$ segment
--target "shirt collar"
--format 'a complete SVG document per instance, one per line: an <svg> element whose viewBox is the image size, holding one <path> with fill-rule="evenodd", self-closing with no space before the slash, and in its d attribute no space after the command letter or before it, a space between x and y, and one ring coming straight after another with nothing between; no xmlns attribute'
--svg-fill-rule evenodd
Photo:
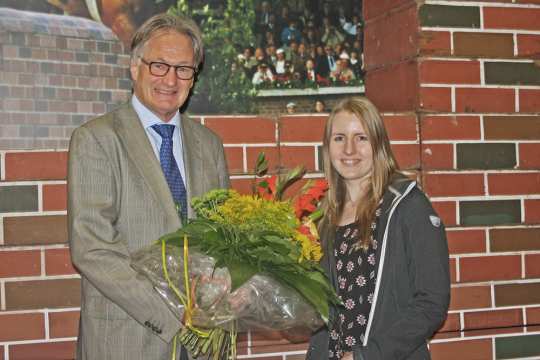
<svg viewBox="0 0 540 360"><path fill-rule="evenodd" d="M131 103L141 122L145 130L152 126L156 124L166 124L162 120L143 104L140 101L134 93L131 100ZM180 129L179 124L180 126L180 114L178 110L171 120L167 124L175 125Z"/></svg>

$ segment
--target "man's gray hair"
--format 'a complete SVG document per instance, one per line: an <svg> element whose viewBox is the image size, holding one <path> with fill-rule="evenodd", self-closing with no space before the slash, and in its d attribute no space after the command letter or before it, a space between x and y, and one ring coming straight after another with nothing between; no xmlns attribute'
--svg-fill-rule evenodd
<svg viewBox="0 0 540 360"><path fill-rule="evenodd" d="M136 57L140 56L144 46L156 33L164 31L174 31L187 36L191 39L194 53L194 66L198 68L203 59L204 53L202 35L198 25L191 19L187 17L161 13L149 18L135 33L132 38L131 47L131 58L133 62Z"/></svg>

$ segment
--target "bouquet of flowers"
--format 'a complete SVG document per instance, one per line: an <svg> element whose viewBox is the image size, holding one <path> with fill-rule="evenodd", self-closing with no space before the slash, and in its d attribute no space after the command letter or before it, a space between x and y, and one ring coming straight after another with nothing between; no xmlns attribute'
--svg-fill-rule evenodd
<svg viewBox="0 0 540 360"><path fill-rule="evenodd" d="M211 359L235 358L236 332L246 330L283 330L300 328L315 330L328 320L329 304L340 302L319 265L322 252L314 222L323 214L316 207L328 187L324 180L308 181L297 195L287 200L282 199L285 189L304 175L300 166L287 173L266 178L267 164L264 155L260 155L255 169L260 181L254 183L252 195L241 195L233 190L214 190L191 202L197 216L175 232L164 236L154 244L134 254L132 266L139 272L148 277L173 311L183 318L184 326L177 338L191 353L193 357L204 355Z"/></svg>

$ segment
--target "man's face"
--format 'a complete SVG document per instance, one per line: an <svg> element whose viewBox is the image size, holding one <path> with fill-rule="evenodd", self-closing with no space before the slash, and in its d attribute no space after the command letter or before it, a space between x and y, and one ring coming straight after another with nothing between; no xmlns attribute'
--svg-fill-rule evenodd
<svg viewBox="0 0 540 360"><path fill-rule="evenodd" d="M161 119L166 122L170 120L184 103L194 82L193 78L189 80L182 80L177 78L174 68L170 68L166 75L161 77L152 75L149 70L149 66L142 62L139 57L133 61L130 68L132 79L134 83L134 93L141 102ZM181 65L194 67L194 53L191 39L186 35L173 31L165 31L155 34L143 47L141 57L147 62L161 62L176 66Z"/></svg>

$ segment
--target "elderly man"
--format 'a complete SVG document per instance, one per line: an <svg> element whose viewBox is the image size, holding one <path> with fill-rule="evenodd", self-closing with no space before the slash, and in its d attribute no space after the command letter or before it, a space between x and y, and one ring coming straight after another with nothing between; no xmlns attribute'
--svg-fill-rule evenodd
<svg viewBox="0 0 540 360"><path fill-rule="evenodd" d="M228 187L229 183L222 143L216 135L179 112L187 99L203 55L203 48L200 31L194 22L190 19L161 14L149 19L133 36L130 70L135 90L131 101L112 112L91 121L74 131L71 141L69 157L68 193L69 236L73 263L80 270L82 281L82 294L80 328L76 359L111 359L118 360L171 359L173 344L172 340L182 325L149 282L135 272L130 266L131 253L181 226L181 218L191 217L190 198L201 195L211 189ZM177 359L182 351L177 350Z"/></svg>

